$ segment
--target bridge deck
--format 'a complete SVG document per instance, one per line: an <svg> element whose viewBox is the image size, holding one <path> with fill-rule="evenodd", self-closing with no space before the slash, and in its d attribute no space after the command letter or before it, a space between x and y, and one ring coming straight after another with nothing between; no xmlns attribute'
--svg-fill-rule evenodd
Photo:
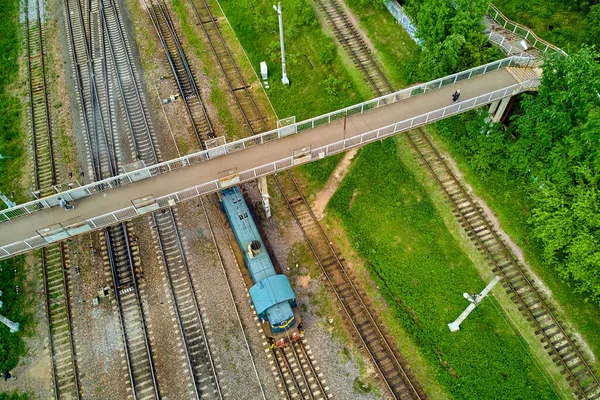
<svg viewBox="0 0 600 400"><path fill-rule="evenodd" d="M249 148L214 159L137 182L99 194L81 199L72 203L77 209L69 211L56 207L42 210L0 224L0 247L36 236L38 230L78 217L87 219L129 207L132 200L151 194L156 198L217 179L220 172L236 168L240 171L249 169L290 156L294 150L310 145L314 148L338 141L343 139L343 119L334 123L262 145ZM348 138L444 107L451 103L451 94L460 87L462 101L495 91L519 83L505 68L452 85L357 115L348 118L345 137Z"/></svg>

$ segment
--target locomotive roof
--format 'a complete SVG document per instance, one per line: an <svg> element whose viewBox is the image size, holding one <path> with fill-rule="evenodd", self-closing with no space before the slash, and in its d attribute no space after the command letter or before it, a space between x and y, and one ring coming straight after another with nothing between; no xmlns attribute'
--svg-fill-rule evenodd
<svg viewBox="0 0 600 400"><path fill-rule="evenodd" d="M257 313L260 314L271 307L280 303L292 301L296 299L296 297L292 289L287 276L283 275L275 275L262 280L250 288L249 292Z"/></svg>

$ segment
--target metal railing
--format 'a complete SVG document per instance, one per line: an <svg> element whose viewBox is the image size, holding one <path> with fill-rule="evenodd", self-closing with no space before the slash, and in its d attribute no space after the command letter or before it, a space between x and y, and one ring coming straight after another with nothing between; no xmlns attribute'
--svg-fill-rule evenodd
<svg viewBox="0 0 600 400"><path fill-rule="evenodd" d="M535 48L544 53L553 53L557 52L566 56L567 55L563 50L540 38L530 29L509 19L490 2L486 14L497 23L505 29L524 39ZM512 47L514 51L514 46L508 44L505 38L498 34L495 34L503 39L501 40L496 37L495 36L493 41L491 35L490 38L494 43L498 43L504 49L508 49L508 46ZM507 54L521 54L510 51L509 50ZM495 40L500 40L501 44Z"/></svg>
<svg viewBox="0 0 600 400"><path fill-rule="evenodd" d="M400 25L401 25L413 40L420 46L422 46L422 40L417 37L417 27L406 13L404 12L403 7L394 0L384 0L384 2L389 11Z"/></svg>
<svg viewBox="0 0 600 400"><path fill-rule="evenodd" d="M529 80L470 99L438 109L380 128L317 148L311 150L311 159L315 160L375 141L384 139L395 134L427 124L473 109L477 108L501 99L534 89L539 85L539 80ZM217 191L221 189L218 178L205 183L173 193L155 198L160 208L170 206L170 202L178 203L188 199ZM295 164L294 157L290 156L276 161L243 171L239 172L240 182L250 181L262 176L292 168ZM133 205L119 210L85 220L89 226L95 229L106 227L122 221L134 218L140 214ZM0 247L0 259L10 257L49 244L42 236L36 236L25 240ZM178 162L178 168L195 163L191 157L201 161L208 151L205 151L145 169L157 174L169 170L177 169L168 163ZM120 177L122 182L127 182L126 177ZM256 135L261 138L265 135Z"/></svg>
<svg viewBox="0 0 600 400"><path fill-rule="evenodd" d="M242 150L253 146L265 144L269 142L335 122L347 116L359 114L404 100L466 80L510 66L518 66L525 67L533 65L533 59L526 57L519 57L513 56L425 83L411 87L352 106L296 123L219 146L122 174L75 188L0 211L0 223L58 205L58 198L62 197L69 201L79 199L145 179Z"/></svg>

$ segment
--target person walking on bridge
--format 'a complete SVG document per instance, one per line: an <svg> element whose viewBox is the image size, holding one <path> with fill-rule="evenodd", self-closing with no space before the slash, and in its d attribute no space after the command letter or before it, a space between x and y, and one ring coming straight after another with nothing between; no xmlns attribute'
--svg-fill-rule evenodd
<svg viewBox="0 0 600 400"><path fill-rule="evenodd" d="M452 95L453 104L454 102L455 104L458 100L460 96L460 89L457 89Z"/></svg>
<svg viewBox="0 0 600 400"><path fill-rule="evenodd" d="M59 202L59 206L65 209L66 210L71 210L75 208L74 206L70 206L68 201L61 197L58 198Z"/></svg>

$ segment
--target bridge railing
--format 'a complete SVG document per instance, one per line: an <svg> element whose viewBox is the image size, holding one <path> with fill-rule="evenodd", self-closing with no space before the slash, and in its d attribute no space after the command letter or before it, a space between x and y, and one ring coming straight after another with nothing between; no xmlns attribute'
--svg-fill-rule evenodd
<svg viewBox="0 0 600 400"><path fill-rule="evenodd" d="M78 187L50 196L0 211L0 223L47 208L58 205L58 198L63 197L67 200L75 200L126 185L139 180L145 179L212 159L254 146L263 144L321 126L333 123L341 119L346 115L350 116L414 97L430 91L435 90L503 68L511 66L530 66L533 62L532 58L513 56L428 82L411 87L349 107L263 133L188 155L136 170Z"/></svg>
<svg viewBox="0 0 600 400"><path fill-rule="evenodd" d="M542 53L553 53L557 52L562 54L567 55L563 50L540 38L530 29L509 19L491 3L489 3L487 14L488 16L505 29L523 38ZM501 35L497 34L492 35L490 32L490 40L496 42L508 52L508 54L518 54L516 48L508 43Z"/></svg>
<svg viewBox="0 0 600 400"><path fill-rule="evenodd" d="M320 147L311 150L311 159L318 159L375 141L384 139L400 132L406 131L463 112L480 107L509 96L533 89L539 85L539 80L530 80L516 84L454 104L352 137ZM187 199L218 191L221 187L219 181L217 179L167 195L155 199L160 207L167 207L173 202L178 203ZM259 177L292 168L295 164L293 155L273 162L240 172L240 181L244 182L253 180ZM96 229L106 227L122 221L131 219L139 215L138 211L132 206L85 220L89 226ZM42 236L35 236L28 239L0 247L0 259L9 257L49 244ZM166 166L164 162L162 166L155 166L155 171L163 171Z"/></svg>

